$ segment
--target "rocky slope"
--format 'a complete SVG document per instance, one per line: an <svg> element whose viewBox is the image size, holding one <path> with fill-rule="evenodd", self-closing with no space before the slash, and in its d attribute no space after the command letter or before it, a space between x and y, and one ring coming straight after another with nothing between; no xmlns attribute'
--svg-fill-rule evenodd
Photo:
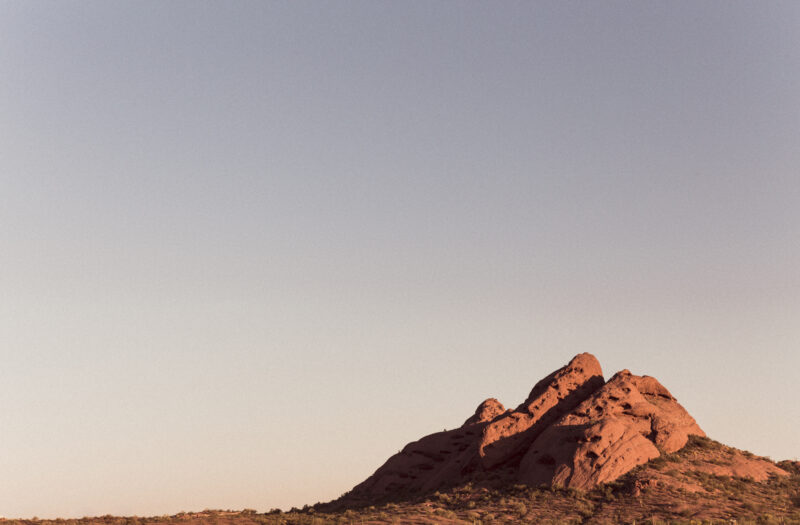
<svg viewBox="0 0 800 525"><path fill-rule="evenodd" d="M573 525L577 524L598 525L639 523L685 525L703 524L712 525L756 525L765 524L800 525L800 465L787 460L777 464L766 458L760 458L703 437L692 435L685 446L675 453L663 455L633 469L611 483L602 483L589 491L553 486L531 486L518 483L490 486L473 483L393 502L374 505L352 505L335 509L326 504L315 505L310 511L319 524L348 522L373 524L392 523L427 524L481 523L485 525L519 523ZM308 515L281 515L288 518L284 523L307 523ZM747 464L746 471L738 470Z"/></svg>
<svg viewBox="0 0 800 525"><path fill-rule="evenodd" d="M584 353L575 357L566 365L538 382L524 402L513 410L507 410L495 399L488 399L457 429L435 433L409 444L392 457L371 476L339 500L343 504L395 500L469 484L496 486L519 484L589 490L618 479L638 466L683 448L691 436L705 436L704 432L664 386L652 377L635 375L626 370L617 373L605 382L599 362L594 356ZM741 476L743 472L757 480L785 473L773 464L742 456L726 466L716 465L715 475Z"/></svg>

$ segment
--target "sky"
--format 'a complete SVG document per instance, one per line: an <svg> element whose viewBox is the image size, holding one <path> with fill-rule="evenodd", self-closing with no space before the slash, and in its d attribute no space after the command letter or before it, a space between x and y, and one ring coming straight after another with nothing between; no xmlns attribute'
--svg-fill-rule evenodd
<svg viewBox="0 0 800 525"><path fill-rule="evenodd" d="M622 368L659 378L713 439L780 460L799 457L800 275L800 2L681 1L621 2L280 2L1 0L0 19L0 516L158 515L209 508L269 510L331 500L353 487L409 441L462 423L483 399L495 396L509 408L522 402L535 382L582 351L598 356L607 378Z"/></svg>

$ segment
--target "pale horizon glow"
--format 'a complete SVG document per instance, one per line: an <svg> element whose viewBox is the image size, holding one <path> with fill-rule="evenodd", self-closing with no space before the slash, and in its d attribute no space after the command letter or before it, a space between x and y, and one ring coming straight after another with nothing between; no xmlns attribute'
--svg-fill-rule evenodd
<svg viewBox="0 0 800 525"><path fill-rule="evenodd" d="M800 4L794 2L510 2L501 4L430 2L159 2L14 0L0 3L0 512L8 518L170 514L214 508L286 508L333 499L365 478L408 441L462 423L485 397L496 397L509 408L521 403L534 383L581 351L596 354L607 378L622 368L659 378L713 439L777 459L800 457L800 404L796 403L800 338Z"/></svg>

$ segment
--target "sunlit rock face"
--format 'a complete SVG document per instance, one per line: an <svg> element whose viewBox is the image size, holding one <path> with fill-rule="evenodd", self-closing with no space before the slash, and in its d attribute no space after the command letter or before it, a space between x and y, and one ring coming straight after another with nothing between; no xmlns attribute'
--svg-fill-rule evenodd
<svg viewBox="0 0 800 525"><path fill-rule="evenodd" d="M344 497L353 500L366 500L423 493L471 482L483 481L557 485L585 489L613 480L664 452L673 452L683 448L690 435L705 435L695 421L663 385L652 377L632 375L628 370L619 371L606 383L598 360L592 354L584 353L576 356L566 365L536 383L526 400L513 410L507 410L494 397L483 401L461 427L429 435L407 445Z"/></svg>

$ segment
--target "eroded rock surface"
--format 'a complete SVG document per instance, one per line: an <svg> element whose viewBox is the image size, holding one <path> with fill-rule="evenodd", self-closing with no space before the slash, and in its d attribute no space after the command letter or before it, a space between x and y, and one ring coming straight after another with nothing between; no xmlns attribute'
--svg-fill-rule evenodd
<svg viewBox="0 0 800 525"><path fill-rule="evenodd" d="M504 413L505 409L499 401L493 398L489 398L480 404L477 408L474 415L469 418L465 421L464 426L480 423L485 423L490 421L499 415Z"/></svg>
<svg viewBox="0 0 800 525"><path fill-rule="evenodd" d="M479 445L479 452L482 468L489 469L516 459L518 461L530 445L546 427L571 410L592 393L602 386L604 382L600 365L597 359L589 353L583 353L575 357L564 367L544 378L536 384L525 401L516 409L492 421L484 428Z"/></svg>
<svg viewBox="0 0 800 525"><path fill-rule="evenodd" d="M531 446L520 464L519 481L534 484L546 483L583 489L592 488L599 483L611 481L635 467L659 456L662 451L668 453L676 451L685 446L689 435L705 435L695 421L665 388L652 377L634 375L625 369L615 375L601 388L553 425L549 426Z"/></svg>
<svg viewBox="0 0 800 525"><path fill-rule="evenodd" d="M376 499L428 492L468 482L486 480L558 485L586 489L616 479L633 468L665 453L677 451L685 445L689 435L705 436L700 427L664 386L652 377L634 375L624 369L605 383L599 361L589 353L576 355L567 365L538 382L523 403L513 410L507 410L494 398L483 401L461 427L427 436L406 446L345 497L353 499Z"/></svg>

